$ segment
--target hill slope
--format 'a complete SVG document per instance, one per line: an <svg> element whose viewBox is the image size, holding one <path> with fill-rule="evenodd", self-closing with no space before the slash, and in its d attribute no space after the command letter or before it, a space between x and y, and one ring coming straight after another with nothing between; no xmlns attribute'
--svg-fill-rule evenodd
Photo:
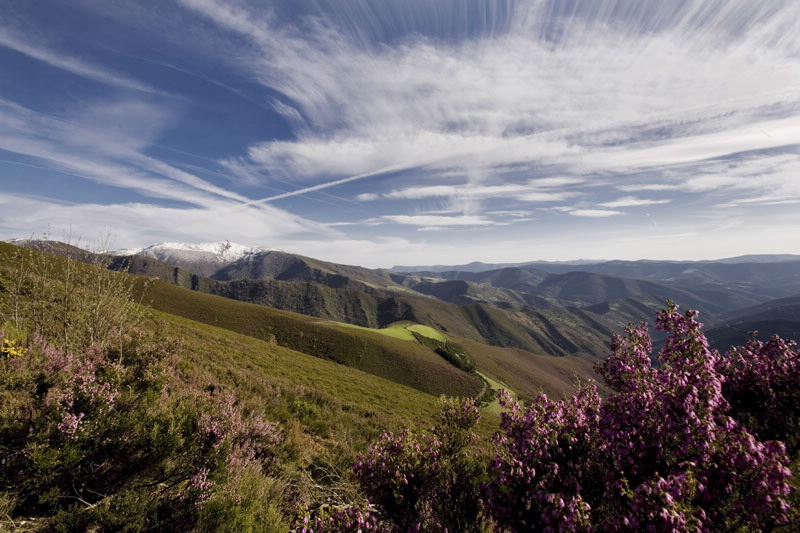
<svg viewBox="0 0 800 533"><path fill-rule="evenodd" d="M555 274L530 267L512 267L481 273L447 272L434 279L430 273L406 275L328 263L281 252L261 250L228 258L214 256L214 275L230 279L211 279L147 256L113 257L110 262L110 268L131 273L149 275L192 290L370 328L382 328L399 321L409 321L433 327L452 335L492 345L560 356L603 354L611 331L618 331L628 323L648 319L669 299L686 308L700 309L706 323L716 321L724 312L760 301L733 290L728 292L709 290L693 291L646 281L579 271ZM268 279L236 279L244 276L261 276ZM208 263L207 251L199 256ZM181 251L180 260L186 259L186 253Z"/></svg>

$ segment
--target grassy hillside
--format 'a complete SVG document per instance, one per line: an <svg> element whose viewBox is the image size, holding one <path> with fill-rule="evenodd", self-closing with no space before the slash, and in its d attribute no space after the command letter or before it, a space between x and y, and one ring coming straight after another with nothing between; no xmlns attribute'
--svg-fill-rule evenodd
<svg viewBox="0 0 800 533"><path fill-rule="evenodd" d="M476 303L482 303L492 305L501 308L517 308L528 307L545 308L552 307L551 303L544 298L535 295L518 292L511 290L463 280L425 280L407 285L417 292L435 297L441 300L461 305Z"/></svg>
<svg viewBox="0 0 800 533"><path fill-rule="evenodd" d="M265 531L288 531L299 505L342 501L352 489L351 465L368 444L384 431L405 428L422 430L435 424L439 392L473 394L483 387L483 379L458 370L421 344L371 332L343 333L337 325L314 324L316 320L186 290L163 282L147 285L147 280L0 244L0 335L5 339L0 352L0 451L5 465L0 486L0 529L53 530L142 530L187 531L202 523L204 530L241 531L256 523ZM77 299L98 304L100 294L91 291L95 278L123 284L136 280L135 292L115 292L115 305L145 289L153 308L134 304L124 323L117 323L136 339L150 338L157 344L130 348L127 340L105 344L103 349L86 349L89 339L61 336L59 324L72 332L89 328ZM279 345L284 335L314 354L314 346L352 352L363 361L383 361L396 376L388 380L355 368ZM488 412L477 431L487 438L499 420ZM194 315L194 321L156 308ZM69 357L60 349L69 340ZM396 381L414 381L415 389ZM44 331L46 339L32 335Z"/></svg>
<svg viewBox="0 0 800 533"><path fill-rule="evenodd" d="M398 321L419 323L453 335L492 345L560 356L602 354L611 333L622 329L628 322L651 318L668 297L684 306L703 310L705 320L718 314L726 302L711 295L700 297L651 283L576 272L560 276L532 270L509 268L478 274L451 272L442 275L457 279L447 280L393 274L386 271L332 264L281 252L272 252L232 263L218 275L231 281L206 278L149 257L114 257L109 266L116 270L157 277L172 284L196 291L374 329L386 327ZM509 289L495 287L490 284L505 285L546 294L547 298ZM636 293L625 300L631 304L618 305L602 299ZM575 301L582 309L556 307L567 301ZM293 341L295 346L306 349L307 345ZM54 242L53 248L60 253L65 252ZM249 276L270 279L238 279ZM460 279L472 278L482 283ZM587 302L601 302L587 307ZM340 353L338 361L346 361Z"/></svg>
<svg viewBox="0 0 800 533"><path fill-rule="evenodd" d="M136 298L160 311L232 331L355 368L428 393L468 396L478 395L485 385L478 376L461 371L446 360L456 352L446 347L448 337L455 346L463 347L478 370L511 386L526 398L540 388L558 394L572 390L574 376L585 378L593 375L587 359L573 368L571 363L556 361L546 354L568 355L572 349L588 353L593 347L598 355L604 353L609 337L606 326L589 322L584 312L557 310L557 327L551 324L553 315L515 316L494 307L478 304L458 306L426 298L390 298L377 305L385 317L404 317L407 321L387 329L355 328L343 324L188 290L194 285L221 283L198 277L154 259L136 256L125 260L127 267L168 279L169 283L138 278ZM231 284L252 283L264 287L274 284L289 285L298 291L294 295L308 295L307 290L319 290L324 294L337 294L341 291L317 284L250 280ZM483 354L494 354L494 360L506 353L511 360L518 359L525 364L506 364L514 369L514 378L508 379L501 366L493 366L492 357ZM574 338L586 339L588 329L600 330L590 337L598 340L575 342L564 337L560 330L574 328ZM369 311L370 294L357 293L365 302L354 300L353 307ZM487 342L517 348L509 350L493 349L483 343ZM534 346L538 355L523 350ZM292 291L277 290L288 298ZM422 343L426 337L434 341Z"/></svg>
<svg viewBox="0 0 800 533"><path fill-rule="evenodd" d="M330 361L325 360L221 327L214 326L154 310L150 318L161 327L164 334L183 339L180 354L183 366L206 381L235 389L240 399L253 405L270 406L272 417L288 424L295 420L318 436L327 437L340 426L372 435L381 427L409 425L422 428L431 420L436 408L436 396Z"/></svg>
<svg viewBox="0 0 800 533"><path fill-rule="evenodd" d="M188 290L162 282L157 282L144 290L144 301L155 309L226 329L359 369L431 394L445 394L457 396L472 396L480 392L484 383L476 376L460 371L436 354L423 346L367 331L338 328L333 324L306 316Z"/></svg>
<svg viewBox="0 0 800 533"><path fill-rule="evenodd" d="M115 258L111 265L114 269L154 276L181 287L321 318L371 328L383 328L400 321L418 323L452 335L491 345L559 356L604 354L611 334L620 331L628 322L651 321L654 313L668 297L686 308L700 308L705 322L717 315L722 305L651 283L576 272L562 276L515 268L509 268L481 274L444 273L449 276L473 277L483 282L510 285L530 291L541 285L553 304L567 298L580 301L584 306L540 309L552 303L531 302L537 309L521 305L529 298L542 298L463 280L442 281L319 262L298 256L273 252L253 259L262 265L258 268L245 262L234 263L230 268L243 268L251 275L264 274L260 268L278 268L265 273L302 280L302 272L311 272L313 278L327 277L327 281L285 281L274 279L245 279L222 281L202 277L155 259L144 257ZM413 292L426 283L437 297L459 301L459 305ZM590 306L585 303L625 294L639 294L622 300L606 301ZM292 345L304 350L314 348L295 338ZM345 355L328 353L342 362L350 361ZM356 282L348 276L366 276L368 281ZM330 276L340 276L339 286L335 287ZM369 361L361 360L362 368L372 368ZM583 296L576 292L579 288L588 292Z"/></svg>
<svg viewBox="0 0 800 533"><path fill-rule="evenodd" d="M772 300L762 304L731 312L725 317L729 321L778 320L785 320L800 321L800 295L790 297Z"/></svg>
<svg viewBox="0 0 800 533"><path fill-rule="evenodd" d="M420 325L397 325L382 329L373 329L316 320L309 317L177 289L165 284L145 299L155 308L289 347L339 362L427 392L437 393L447 389L450 394L475 395L483 385L474 376L459 372L438 356L431 357L432 352L414 341L412 331L441 341L446 337L438 330ZM508 385L523 397L531 398L541 390L559 396L573 392L576 381L594 377L593 366L597 359L582 357L555 358L542 351L538 355L521 349L509 349L494 347L458 336L446 335L466 349L478 370ZM599 343L601 349L607 349L608 337ZM513 324L509 324L509 336L522 333L513 331ZM475 313L487 310L472 306Z"/></svg>
<svg viewBox="0 0 800 533"><path fill-rule="evenodd" d="M511 390L522 399L529 400L544 392L553 398L560 398L571 395L575 391L578 384L589 379L597 379L594 369L596 359L577 356L559 357L532 353L526 350L488 346L466 339L455 339L459 344L465 348L475 362L476 368L488 377L500 383L502 387Z"/></svg>
<svg viewBox="0 0 800 533"><path fill-rule="evenodd" d="M374 466L387 469L377 481L385 486L420 468L434 474L432 496L445 509L479 509L478 504L452 506L464 496L479 496L486 477L491 434L500 424L496 402L483 409L477 437L469 434L480 408L474 404L436 399L438 392L475 396L485 385L480 375L457 369L471 364L496 387L507 387L519 398L529 399L544 391L555 398L571 394L580 380L593 377L593 364L607 351L600 347L600 333L628 314L644 313L653 302L630 298L593 309L527 310L514 314L483 305L452 306L440 321L469 316L481 335L508 342L547 342L551 350L594 352L590 355L556 357L515 349L489 346L430 325L403 321L381 329L357 327L206 294L166 282L130 275L0 244L0 458L0 528L45 531L297 531L304 517L325 515L359 499L355 473L373 454L388 452ZM366 450L385 431L397 432L382 438L384 451ZM411 316L435 309L405 303ZM408 457L408 464L390 464L398 457Z"/></svg>
<svg viewBox="0 0 800 533"><path fill-rule="evenodd" d="M225 282L199 277L156 260L134 257L129 261L116 265L126 271L154 276L176 285L241 301L254 303L327 319L372 328L385 327L399 321L408 321L428 326L457 336L495 345L527 349L561 355L569 353L562 348L555 349L556 344L547 338L538 338L545 329L529 326L530 318L515 314L485 303L471 303L459 305L410 293L392 293L377 289L360 290L349 286L335 288L313 281L288 281L256 279L247 279ZM464 303L474 301L465 295ZM478 300L487 299L485 292ZM490 292L499 290L488 286Z"/></svg>
<svg viewBox="0 0 800 533"><path fill-rule="evenodd" d="M706 333L710 346L724 352L732 346L741 345L754 332L758 332L758 338L763 341L768 341L772 335L777 335L786 340L792 340L800 343L800 321L773 319L771 320L752 320L728 323L709 329Z"/></svg>

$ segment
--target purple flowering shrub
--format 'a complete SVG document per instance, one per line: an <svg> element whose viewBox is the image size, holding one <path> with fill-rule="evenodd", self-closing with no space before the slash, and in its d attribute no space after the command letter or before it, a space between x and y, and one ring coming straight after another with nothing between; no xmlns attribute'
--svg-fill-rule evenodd
<svg viewBox="0 0 800 533"><path fill-rule="evenodd" d="M356 531L402 532L425 531L480 531L482 506L479 485L484 473L483 463L468 450L476 437L470 431L480 419L480 410L473 399L462 400L442 397L436 426L426 432L416 433L409 430L383 433L355 463L354 472L366 502L348 507L332 509L318 509L316 513L305 513L295 530L305 533Z"/></svg>
<svg viewBox="0 0 800 533"><path fill-rule="evenodd" d="M325 505L318 507L312 514L307 507L302 517L297 520L294 531L301 533L349 533L354 531L380 533L390 533L394 531L393 526L382 521L374 509L370 509L368 504L363 503L362 505L353 505L341 507L332 507Z"/></svg>
<svg viewBox="0 0 800 533"><path fill-rule="evenodd" d="M598 369L613 392L603 401L592 384L585 386L572 398L553 403L543 395L525 408L504 397L505 412L496 441L498 456L489 464L492 481L486 484L486 503L493 519L504 528L529 531L648 530L656 531L768 529L789 519L792 474L783 441L759 440L744 424L732 417L746 411L731 411L724 393L725 383L742 383L729 390L761 386L755 378L727 378L746 365L734 354L728 362L709 348L693 310L681 315L673 305L657 315L658 327L669 333L659 359L660 367L652 367L649 355L652 347L646 326L628 327L625 336L614 336L611 356ZM785 346L775 346L770 353L787 354ZM763 369L755 374L770 382L770 375ZM769 398L790 396L769 392Z"/></svg>
<svg viewBox="0 0 800 533"><path fill-rule="evenodd" d="M143 332L132 332L106 348L92 346L78 353L52 345L42 337L34 334L21 356L0 358L0 490L10 506L8 515L43 517L54 522L51 527L72 530L165 529L175 531L193 530L205 503L213 496L220 499L228 487L237 486L237 478L268 471L273 459L272 450L281 437L279 427L258 417L245 416L231 395L213 393L184 382L171 371L177 345Z"/></svg>
<svg viewBox="0 0 800 533"><path fill-rule="evenodd" d="M745 346L734 348L718 364L718 371L724 376L723 395L729 403L731 415L743 424L761 440L782 440L786 445L788 454L796 460L800 449L800 353L795 342L783 340L775 335L770 341L763 342L753 338Z"/></svg>
<svg viewBox="0 0 800 533"><path fill-rule="evenodd" d="M632 325L612 339L612 355L597 368L612 393L603 399L594 384L585 384L570 398L555 402L543 394L524 407L503 390L499 400L504 409L500 430L495 436L496 455L488 464L488 482L480 482L487 474L470 451L474 446L471 430L480 413L473 402L445 401L436 427L427 432L385 432L353 466L364 500L350 507L323 507L305 514L294 530L308 533L351 531L481 531L494 528L505 531L761 531L788 524L796 517L797 485L789 466L798 462L799 357L794 344L775 338L765 344L755 340L722 356L709 348L694 310L681 315L673 304L657 314L657 327L668 333L656 366L651 359L652 345L646 324Z"/></svg>
<svg viewBox="0 0 800 533"><path fill-rule="evenodd" d="M586 530L590 524L589 507L584 498L601 490L596 484L602 483L599 467L592 448L597 442L600 398L594 385L582 388L570 401L551 402L545 394L540 396L524 409L505 391L501 391L500 402L507 410L502 416L501 431L495 438L499 454L489 463L489 470L495 477L485 488L486 498L490 512L498 524L520 531L553 530Z"/></svg>

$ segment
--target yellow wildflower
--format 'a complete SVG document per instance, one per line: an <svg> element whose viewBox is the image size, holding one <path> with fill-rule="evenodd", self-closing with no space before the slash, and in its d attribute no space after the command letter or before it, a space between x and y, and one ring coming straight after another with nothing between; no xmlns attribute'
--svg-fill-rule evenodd
<svg viewBox="0 0 800 533"><path fill-rule="evenodd" d="M7 339L3 339L2 346L0 346L0 356L3 356L11 358L24 356L26 352L25 348L17 346L15 341Z"/></svg>

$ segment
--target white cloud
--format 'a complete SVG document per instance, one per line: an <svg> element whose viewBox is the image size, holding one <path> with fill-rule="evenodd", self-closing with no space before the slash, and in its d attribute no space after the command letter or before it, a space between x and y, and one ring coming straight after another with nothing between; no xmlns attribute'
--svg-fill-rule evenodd
<svg viewBox="0 0 800 533"><path fill-rule="evenodd" d="M117 87L152 93L158 92L153 87L123 75L74 57L40 44L32 42L16 31L4 26L0 26L0 45L11 49L52 66L72 73L79 76Z"/></svg>
<svg viewBox="0 0 800 533"><path fill-rule="evenodd" d="M336 233L279 209L268 206L244 209L221 205L210 207L176 208L140 203L112 204L67 204L46 199L5 193L0 199L0 230L9 237L28 237L33 230L40 233L51 231L55 237L68 233L90 241L99 236L110 235L119 247L143 246L164 240L195 242L205 239L214 240L236 239L245 242L267 245L274 241L288 242L286 235L312 231L336 237Z"/></svg>
<svg viewBox="0 0 800 533"><path fill-rule="evenodd" d="M666 199L657 200L647 199L642 199L632 196L626 196L613 201L605 202L598 204L598 205L609 208L629 207L653 205L664 204L668 203L672 200Z"/></svg>
<svg viewBox="0 0 800 533"><path fill-rule="evenodd" d="M744 125L736 129L678 138L664 142L642 146L638 144L618 149L608 150L585 157L577 164L582 171L602 170L607 171L630 172L635 169L656 168L705 161L723 157L742 152L779 148L799 143L800 135L800 121L796 115L789 118L761 121Z"/></svg>
<svg viewBox="0 0 800 533"><path fill-rule="evenodd" d="M680 190L681 186L677 184L625 184L621 185L616 185L615 188L625 192L634 192L657 191L667 191Z"/></svg>
<svg viewBox="0 0 800 533"><path fill-rule="evenodd" d="M207 206L223 199L245 202L247 198L143 154L143 150L159 132L170 124L170 113L162 107L137 100L125 100L87 105L79 112L74 111L61 119L41 114L0 98L0 125L4 126L0 133L0 149L36 158L46 162L53 170L106 185L133 190L150 197L171 199Z"/></svg>
<svg viewBox="0 0 800 533"><path fill-rule="evenodd" d="M493 135L420 130L411 132L412 124L407 124L400 130L364 135L315 138L302 133L299 141L276 141L254 145L248 149L248 157L275 176L304 180L328 176L370 173L378 168L391 167L401 170L423 167L427 169L442 169L454 166L477 169L490 168L512 162L524 162L548 160L555 161L557 157L575 153L577 149L560 140L549 140L539 137L502 138Z"/></svg>
<svg viewBox="0 0 800 533"><path fill-rule="evenodd" d="M411 187L398 190L394 190L388 193L381 195L385 198L394 199L402 199L404 200L454 196L460 193L466 192L464 186L444 185L436 185L432 186L427 186Z"/></svg>
<svg viewBox="0 0 800 533"><path fill-rule="evenodd" d="M451 231L451 228L450 228L446 226L425 226L417 228L417 231L426 232L438 232Z"/></svg>
<svg viewBox="0 0 800 533"><path fill-rule="evenodd" d="M357 194L356 199L359 201L372 201L376 200L381 197L378 194L374 193L362 193L358 195Z"/></svg>
<svg viewBox="0 0 800 533"><path fill-rule="evenodd" d="M192 203L188 210L140 204L142 211L186 241L196 214L197 230L217 234L234 229L257 243L295 250L298 244L305 254L360 263L430 257L463 262L476 259L473 244L498 260L509 253L574 258L573 251L597 257L622 254L602 247L611 242L651 257L669 248L671 237L687 234L699 217L719 214L747 221L746 235L758 240L756 229L793 235L791 225L773 218L773 229L757 218L799 198L797 79L800 79L800 2L732 0L642 1L641 9L617 10L614 1L578 2L567 16L555 2L489 2L486 28L463 28L454 13L457 2L280 2L180 0L178 6L108 7L105 2L94 2L108 16L143 30L152 21L152 49L164 46L164 57L189 56L218 62L203 72L237 72L225 86L235 93L243 75L280 96L262 104L286 117L293 134L274 141L253 142L218 162L231 178L230 185L272 184L279 179L298 189L256 200L153 158L145 151L176 119L177 111L145 100L114 98L53 119L0 104L0 147L35 158L35 164L155 198ZM290 217L286 212L265 204L346 185L347 196L364 203L346 213L337 213L326 226L368 235L380 225L392 232L425 231L425 240L320 239L291 245L274 232L259 229L266 217ZM7 22L0 44L56 67L115 88L151 90L135 80L60 49L55 41L21 34ZM77 215L97 223L115 215L135 234L133 211L127 205L70 207L55 211L62 221ZM700 255L736 242L727 226L715 226L676 252ZM676 221L660 219L651 246L642 227L654 227L633 208L623 217L623 208L664 203L668 191ZM529 220L527 209L537 209L541 226L534 239L508 238L505 236L526 229L523 224L497 230L496 225ZM287 231L324 231L301 216L269 227ZM485 240L444 242L452 235L493 234ZM204 218L232 218L238 227L222 223L218 233ZM147 23L124 16L132 10L153 11ZM287 13L309 12L320 16L286 20ZM426 35L427 28L445 29L446 35ZM608 220L567 219L554 213ZM687 212L704 204L701 215ZM369 180L370 189L354 191Z"/></svg>
<svg viewBox="0 0 800 533"><path fill-rule="evenodd" d="M534 213L532 211L518 210L496 210L494 211L488 211L485 213L486 215L505 216L516 218L524 218L528 217Z"/></svg>
<svg viewBox="0 0 800 533"><path fill-rule="evenodd" d="M600 218L614 216L623 214L623 212L614 210L585 209L570 209L567 213L573 216L583 217Z"/></svg>
<svg viewBox="0 0 800 533"><path fill-rule="evenodd" d="M525 192L515 197L521 201L537 203L552 202L563 201L580 195L578 193L570 192Z"/></svg>
<svg viewBox="0 0 800 533"><path fill-rule="evenodd" d="M481 234L446 231L415 232L415 238L388 238L281 240L260 243L289 251L336 262L374 267L387 267L399 264L463 264L473 261L496 262L519 262L543 259L557 260L592 259L716 259L735 255L743 250L742 243L748 243L746 253L777 253L798 252L797 229L800 225L800 211L793 206L767 208L758 218L731 225L731 221L740 220L741 209L731 209L699 222L696 218L670 216L657 226L641 224L627 217L618 217L628 225L616 229L605 223L591 223L577 231L565 225L551 227L545 232L515 234L511 232Z"/></svg>
<svg viewBox="0 0 800 533"><path fill-rule="evenodd" d="M542 191L538 188L543 186L537 183L529 182L529 184L479 185L470 184L452 185L441 185L410 187L396 190L380 195L371 195L370 199L384 198L395 200L416 200L434 198L454 198L467 197L477 199L502 198L513 198L523 201L541 203L562 201L580 195L575 192L566 192Z"/></svg>
<svg viewBox="0 0 800 533"><path fill-rule="evenodd" d="M305 19L290 25L246 2L232 4L209 0L182 0L183 5L249 43L238 63L243 73L283 95L279 107L295 126L296 140L263 142L248 147L247 158L273 178L313 183L288 195L332 187L397 171L415 169L402 188L360 194L360 201L448 199L468 215L479 215L486 199L499 198L531 203L561 202L579 197L590 202L593 188L612 186L626 192L665 191L712 193L711 177L690 183L685 175L667 183L631 184L629 176L650 169L657 180L675 165L695 165L745 151L779 148L800 139L795 91L800 74L800 30L786 21L800 18L800 8L795 2L780 2L768 7L746 2L707 2L699 0L610 16L611 10L582 6L566 26L538 3L512 4L504 31L468 39L437 40L410 33L401 40L370 46L353 19L338 24L323 17ZM663 203L667 200L621 199L596 205L610 208ZM574 216L614 216L619 210L578 209ZM523 174L553 168L556 175L519 183ZM456 185L444 170L468 176L468 185ZM565 33L555 42L542 36L560 25ZM278 194L265 202L288 197Z"/></svg>
<svg viewBox="0 0 800 533"><path fill-rule="evenodd" d="M556 188L573 185L578 185L587 183L587 179L585 178L574 176L558 176L556 177L550 177L530 179L528 183L532 186L539 188Z"/></svg>
<svg viewBox="0 0 800 533"><path fill-rule="evenodd" d="M471 216L467 215L461 216L446 216L424 215L386 215L379 218L382 220L393 222L397 224L406 225L434 227L453 226L473 226L494 225L497 223L486 217L482 216Z"/></svg>

